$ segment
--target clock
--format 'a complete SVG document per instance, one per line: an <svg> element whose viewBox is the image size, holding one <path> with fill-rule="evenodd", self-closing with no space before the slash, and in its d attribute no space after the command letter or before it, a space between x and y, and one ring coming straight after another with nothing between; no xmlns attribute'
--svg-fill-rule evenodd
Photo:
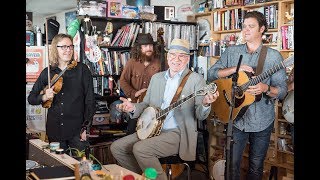
<svg viewBox="0 0 320 180"><path fill-rule="evenodd" d="M197 22L197 23L199 27L199 43L209 43L210 37L211 37L210 26L210 22L206 19L199 19Z"/></svg>

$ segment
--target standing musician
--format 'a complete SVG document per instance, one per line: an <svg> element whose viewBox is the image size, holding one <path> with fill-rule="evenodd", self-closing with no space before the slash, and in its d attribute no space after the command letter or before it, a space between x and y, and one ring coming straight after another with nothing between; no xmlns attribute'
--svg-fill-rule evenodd
<svg viewBox="0 0 320 180"><path fill-rule="evenodd" d="M149 84L151 77L156 73L160 71L160 62L158 58L159 54L152 37L150 33L145 34L143 33L139 33L136 40L135 44L132 48L130 54L131 52L131 59L125 64L124 69L120 77L120 86L127 98L130 98L133 103L140 102L142 101ZM128 134L131 134L135 132L136 125L137 119L130 119L128 122ZM115 111L117 111L115 105L123 102L119 100L112 103L111 107L111 111L112 118L115 118L114 116L117 116ZM116 118L121 118L119 115Z"/></svg>
<svg viewBox="0 0 320 180"><path fill-rule="evenodd" d="M120 165L134 172L141 174L146 168L151 167L155 168L158 173L158 179L163 180L167 179L166 175L163 170L158 158L178 154L182 160L193 161L196 157L197 131L197 120L203 120L207 118L211 109L211 103L215 101L218 96L218 91L214 94L208 93L204 97L198 96L182 105L174 110L169 112L166 116L160 135L141 140L138 137L136 133L126 136L113 142L110 148L113 155ZM168 107L182 80L190 71L187 66L190 59L190 50L188 41L181 39L173 39L169 48L167 58L169 69L158 73L152 76L146 95L142 102L138 103L132 103L124 98L119 98L124 102L118 105L119 109L130 114L131 117L138 118L146 108L150 106L163 109ZM182 91L181 96L188 96L206 85L204 78L199 74L191 72Z"/></svg>
<svg viewBox="0 0 320 180"><path fill-rule="evenodd" d="M36 81L28 98L28 102L32 105L44 104L51 101L51 104L48 109L46 127L46 132L49 142L60 142L60 147L66 150L70 147L82 150L86 148L89 144L87 138L87 134L96 110L93 87L93 81L91 73L87 66L82 63L78 63L73 59L74 50L74 46L72 43L72 36L65 34L57 34L52 40L49 57L50 62L50 66L44 69ZM52 83L54 76L66 70L55 84L48 86L48 69L50 72L50 78ZM60 90L56 87L61 87ZM74 67L70 65L75 64Z"/></svg>
<svg viewBox="0 0 320 180"><path fill-rule="evenodd" d="M235 119L233 127L233 142L231 151L232 178L230 179L236 180L240 179L240 165L243 152L249 139L250 144L249 157L249 165L247 179L262 179L263 171L263 165L269 145L271 133L274 125L275 114L273 101L267 100L270 98L275 98L282 99L286 96L287 86L285 81L286 77L285 69L281 69L263 81L255 85L249 86L246 92L256 96L257 95L263 94L261 100L251 103L243 116ZM222 53L221 58L208 70L208 80L210 81L230 76L236 72L239 56L243 55L242 64L239 69L239 71L245 71L251 73L255 73L253 68L257 67L259 55L262 48L262 35L266 32L268 27L266 19L264 15L256 10L245 14L242 26L242 35L246 43L229 47ZM276 50L271 48L267 48L267 52L263 68L263 72L281 63L283 59L280 53Z"/></svg>

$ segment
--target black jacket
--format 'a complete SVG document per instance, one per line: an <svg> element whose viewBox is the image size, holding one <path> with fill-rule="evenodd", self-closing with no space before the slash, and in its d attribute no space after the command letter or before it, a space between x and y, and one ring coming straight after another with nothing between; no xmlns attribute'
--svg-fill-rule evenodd
<svg viewBox="0 0 320 180"><path fill-rule="evenodd" d="M62 75L63 81L61 90L54 96L51 106L48 110L46 126L46 133L49 138L53 138L59 140L66 140L71 138L76 135L80 135L81 128L91 126L93 117L96 110L93 86L93 79L90 71L86 65L82 63L78 63L74 68L66 70L64 74ZM41 73L34 85L28 97L28 102L32 105L37 105L42 104L42 93L39 93L48 85L47 68L45 68ZM50 70L51 79L55 74L59 74L62 70L57 67L51 67Z"/></svg>

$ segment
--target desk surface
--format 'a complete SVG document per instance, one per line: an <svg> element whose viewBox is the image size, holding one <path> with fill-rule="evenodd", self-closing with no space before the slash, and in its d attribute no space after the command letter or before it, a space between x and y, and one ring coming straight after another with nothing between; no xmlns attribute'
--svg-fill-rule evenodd
<svg viewBox="0 0 320 180"><path fill-rule="evenodd" d="M103 170L106 174L115 175L120 175L120 177L122 177L130 174L134 176L135 178L135 180L143 180L143 176L140 175L131 171L120 166L116 164L110 164L108 165L104 165L105 168L102 168L102 172Z"/></svg>
<svg viewBox="0 0 320 180"><path fill-rule="evenodd" d="M50 150L48 149L43 149L44 145L45 146L49 144L39 139L31 139L29 142L40 149L41 149L48 155L56 159L66 166L73 170L74 170L74 164L79 163L79 161L73 158L66 154L60 155L50 152ZM140 175L122 167L118 165L114 164L107 164L109 165L104 165L104 168L102 168L102 172L103 171L107 174L114 175L118 175L123 176L131 174L132 175L135 177L135 180L143 180L143 176Z"/></svg>

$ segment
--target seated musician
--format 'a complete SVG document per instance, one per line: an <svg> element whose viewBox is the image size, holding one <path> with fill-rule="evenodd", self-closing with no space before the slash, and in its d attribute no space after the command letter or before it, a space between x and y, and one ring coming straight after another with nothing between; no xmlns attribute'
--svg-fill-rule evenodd
<svg viewBox="0 0 320 180"><path fill-rule="evenodd" d="M180 158L187 161L193 161L196 157L197 131L197 119L202 120L207 118L211 109L211 103L215 101L219 95L218 92L212 94L209 92L204 96L197 96L171 111L166 115L160 135L144 139L139 139L137 132L114 141L111 146L111 152L120 165L136 173L141 174L146 168L151 167L155 168L158 173L158 179L163 180L167 179L166 175L163 170L158 158L179 154ZM169 69L165 71L157 73L152 76L147 92L142 102L138 103L132 103L124 98L119 98L124 102L118 105L118 109L123 111L129 113L132 118L137 118L144 113L146 108L151 106L162 109L167 108L172 100L182 80L189 74L180 96L178 100L191 94L200 89L206 85L204 78L200 74L190 71L187 66L190 59L190 48L188 41L180 39L173 39L169 48L167 58Z"/></svg>

